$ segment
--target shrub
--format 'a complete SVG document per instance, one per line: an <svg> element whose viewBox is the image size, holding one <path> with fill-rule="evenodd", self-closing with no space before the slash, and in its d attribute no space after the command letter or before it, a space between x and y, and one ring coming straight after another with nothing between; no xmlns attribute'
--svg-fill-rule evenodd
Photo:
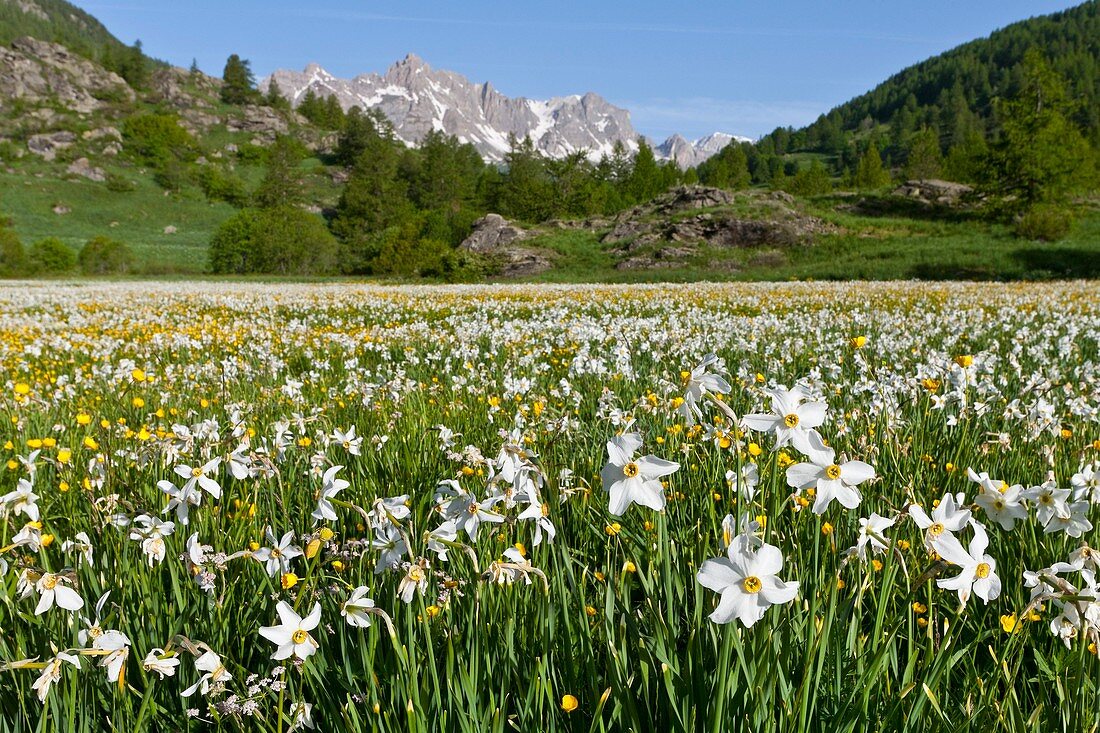
<svg viewBox="0 0 1100 733"><path fill-rule="evenodd" d="M244 181L236 174L223 170L220 166L208 165L201 168L198 177L199 186L209 201L223 201L237 208L242 208L248 204L249 196Z"/></svg>
<svg viewBox="0 0 1100 733"><path fill-rule="evenodd" d="M107 174L105 185L108 190L114 193L124 193L134 191L136 187L133 181L117 173L111 172Z"/></svg>
<svg viewBox="0 0 1100 733"><path fill-rule="evenodd" d="M72 271L76 264L76 257L73 251L59 239L50 237L39 241L30 247L27 257L29 268L34 274L64 274Z"/></svg>
<svg viewBox="0 0 1100 733"><path fill-rule="evenodd" d="M99 236L88 241L79 252L78 261L81 271L87 275L112 275L125 274L133 271L135 267L134 255L129 247L125 243L105 237Z"/></svg>
<svg viewBox="0 0 1100 733"><path fill-rule="evenodd" d="M328 230L321 218L295 207L282 206L270 209L245 209L219 226L212 240L209 254L211 271L221 274L245 274L250 273L298 275L328 273L337 270L337 242Z"/></svg>
<svg viewBox="0 0 1100 733"><path fill-rule="evenodd" d="M132 116L125 121L122 132L125 144L130 152L151 165L160 167L173 160L192 160L196 155L197 145L191 134L181 127L176 116L172 115L151 113Z"/></svg>
<svg viewBox="0 0 1100 733"><path fill-rule="evenodd" d="M1040 204L1033 206L1017 217L1014 224L1014 232L1017 237L1027 239L1051 242L1059 240L1067 236L1072 225L1072 213L1066 208L1053 205Z"/></svg>
<svg viewBox="0 0 1100 733"><path fill-rule="evenodd" d="M0 277L18 277L26 274L27 265L23 245L15 232L9 228L7 219L0 218Z"/></svg>

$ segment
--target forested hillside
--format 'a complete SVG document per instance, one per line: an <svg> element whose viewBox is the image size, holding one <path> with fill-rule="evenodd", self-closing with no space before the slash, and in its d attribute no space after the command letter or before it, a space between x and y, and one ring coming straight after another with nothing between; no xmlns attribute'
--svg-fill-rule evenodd
<svg viewBox="0 0 1100 733"><path fill-rule="evenodd" d="M879 146L889 158L901 157L907 138L923 128L936 130L942 151L968 144L974 136L995 133L997 124L994 100L1016 96L1025 82L1023 68L1025 55L1030 48L1040 49L1053 69L1066 80L1074 119L1096 146L1100 141L1100 4L1094 0L1068 10L1015 23L984 38L970 42L898 72L872 90L824 114L813 124L801 130L779 129L760 142L779 153L801 150L841 156L846 153L853 138L874 132L881 137Z"/></svg>

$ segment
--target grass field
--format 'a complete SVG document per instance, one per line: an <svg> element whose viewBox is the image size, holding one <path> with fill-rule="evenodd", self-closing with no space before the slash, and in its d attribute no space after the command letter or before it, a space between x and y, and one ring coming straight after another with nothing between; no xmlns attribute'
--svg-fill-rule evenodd
<svg viewBox="0 0 1100 733"><path fill-rule="evenodd" d="M1087 208L1066 239L1053 243L1017 239L1008 226L957 213L935 218L896 199L870 197L873 202L881 202L882 212L874 215L845 212L842 208L852 203L851 196L818 198L804 203L806 211L836 225L838 232L819 236L813 245L797 247L714 249L702 248L696 256L677 266L650 270L616 270L617 259L610 246L600 243L601 231L551 231L525 244L553 252L555 268L534 278L544 282L644 282L709 280L776 281L803 279L830 280L884 280L907 279L934 280L1042 280L1100 277L1100 212Z"/></svg>
<svg viewBox="0 0 1100 733"><path fill-rule="evenodd" d="M615 731L730 730L1085 731L1100 720L1095 530L1100 500L1100 307L1092 284L810 284L403 287L285 284L53 283L0 286L0 442L0 731L291 730Z"/></svg>

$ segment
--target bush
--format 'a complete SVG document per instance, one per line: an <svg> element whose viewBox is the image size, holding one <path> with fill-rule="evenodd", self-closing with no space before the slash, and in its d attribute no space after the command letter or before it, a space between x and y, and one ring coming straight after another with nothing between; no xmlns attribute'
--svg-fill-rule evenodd
<svg viewBox="0 0 1100 733"><path fill-rule="evenodd" d="M117 173L111 172L107 174L105 185L108 190L114 193L127 193L135 190L136 186L133 181Z"/></svg>
<svg viewBox="0 0 1100 733"><path fill-rule="evenodd" d="M1014 225L1014 232L1017 237L1033 240L1052 242L1062 239L1067 236L1071 228L1073 219L1072 213L1067 208L1051 205L1035 205L1016 218Z"/></svg>
<svg viewBox="0 0 1100 733"><path fill-rule="evenodd" d="M37 242L29 248L27 258L30 271L34 274L64 274L72 271L76 264L76 256L70 248L57 238L47 238Z"/></svg>
<svg viewBox="0 0 1100 733"><path fill-rule="evenodd" d="M153 174L153 178L154 182L166 191L174 193L179 193L183 188L187 180L188 170L184 165L175 160L167 160L158 165Z"/></svg>
<svg viewBox="0 0 1100 733"><path fill-rule="evenodd" d="M124 141L128 151L154 167L162 167L170 161L191 160L197 155L197 145L191 134L181 127L176 116L172 115L150 113L133 116L126 120L122 130Z"/></svg>
<svg viewBox="0 0 1100 733"><path fill-rule="evenodd" d="M248 204L249 195L243 180L235 174L224 170L218 166L208 165L201 168L198 177L199 186L209 201L222 201L228 203L236 208L242 208Z"/></svg>
<svg viewBox="0 0 1100 733"><path fill-rule="evenodd" d="M125 243L100 236L88 241L79 252L78 261L81 271L87 275L117 275L132 272L135 268L135 262L133 253Z"/></svg>
<svg viewBox="0 0 1100 733"><path fill-rule="evenodd" d="M212 272L222 274L245 274L252 273L293 275L333 273L337 266L337 243L320 217L292 206L282 206L270 209L245 209L219 226L212 240L209 255Z"/></svg>
<svg viewBox="0 0 1100 733"><path fill-rule="evenodd" d="M23 245L15 232L8 228L8 220L0 218L0 277L8 278L21 276L26 274L27 265Z"/></svg>

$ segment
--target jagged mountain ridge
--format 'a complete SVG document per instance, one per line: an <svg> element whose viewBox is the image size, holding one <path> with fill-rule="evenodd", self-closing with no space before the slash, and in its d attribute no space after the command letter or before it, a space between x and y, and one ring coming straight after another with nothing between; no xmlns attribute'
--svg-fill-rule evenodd
<svg viewBox="0 0 1100 733"><path fill-rule="evenodd" d="M681 169L697 166L720 151L732 142L752 142L751 138L716 132L693 141L689 141L678 134L674 134L659 145L655 147L655 152L659 158L674 161Z"/></svg>
<svg viewBox="0 0 1100 733"><path fill-rule="evenodd" d="M319 96L335 96L345 110L355 105L365 109L378 109L392 122L396 135L413 146L431 130L439 130L474 145L486 160L500 162L509 151L509 134L521 139L529 134L539 152L557 159L584 150L593 160L611 151L616 142L622 142L630 153L636 152L638 134L631 124L629 112L592 93L541 100L505 96L486 82L477 85L458 73L433 68L412 53L389 68L385 74L366 73L347 80L334 76L318 64L310 64L302 71L277 70L258 84L265 92L272 79L296 106L310 89ZM676 156L665 151L673 148L673 137L654 148L657 155L685 167L701 162L737 137L716 133L693 143L682 142L691 149L686 153L678 143Z"/></svg>

